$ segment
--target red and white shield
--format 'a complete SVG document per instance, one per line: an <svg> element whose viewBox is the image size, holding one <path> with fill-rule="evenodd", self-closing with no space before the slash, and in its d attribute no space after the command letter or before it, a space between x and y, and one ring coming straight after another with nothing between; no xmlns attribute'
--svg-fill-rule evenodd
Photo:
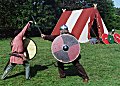
<svg viewBox="0 0 120 86"><path fill-rule="evenodd" d="M102 39L103 43L108 44L110 44L108 40L108 34L102 34Z"/></svg>
<svg viewBox="0 0 120 86"><path fill-rule="evenodd" d="M58 35L60 36L56 37L52 43L51 49L52 53L55 58L56 59L61 62L64 63L68 63L74 61L78 56L80 52L80 45L76 38L73 36L68 34L64 34L62 35Z"/></svg>
<svg viewBox="0 0 120 86"><path fill-rule="evenodd" d="M114 40L116 43L120 44L120 34L116 33L113 34Z"/></svg>

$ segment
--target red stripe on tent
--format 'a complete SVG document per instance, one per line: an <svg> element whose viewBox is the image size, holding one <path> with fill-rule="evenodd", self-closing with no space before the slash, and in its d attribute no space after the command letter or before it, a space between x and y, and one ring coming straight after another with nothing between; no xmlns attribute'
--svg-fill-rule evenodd
<svg viewBox="0 0 120 86"><path fill-rule="evenodd" d="M81 14L76 23L72 30L72 33L78 40L85 26L87 21L88 21L89 16L91 13L91 9L94 9L92 8L87 8L89 9L84 9Z"/></svg>
<svg viewBox="0 0 120 86"><path fill-rule="evenodd" d="M102 25L101 17L97 9L96 12L97 10L96 14L97 18L98 29L99 37L101 37L104 32L103 23Z"/></svg>
<svg viewBox="0 0 120 86"><path fill-rule="evenodd" d="M60 34L60 30L59 30L62 25L66 24L67 21L72 12L73 11L66 11L64 12L63 12L61 16L54 29L52 33L52 35L59 35Z"/></svg>
<svg viewBox="0 0 120 86"><path fill-rule="evenodd" d="M91 11L90 20L88 28L88 38L91 38L91 33L90 35L91 28L93 24L95 18L96 10L97 9L92 8Z"/></svg>
<svg viewBox="0 0 120 86"><path fill-rule="evenodd" d="M94 20L94 18L96 18L98 31L99 37L101 37L104 32L103 23L102 25L101 17L98 11L99 10L92 8L94 9L90 11L92 11L92 14L90 16L90 21L88 31L89 29L88 34L88 38L90 38L90 30L93 24Z"/></svg>

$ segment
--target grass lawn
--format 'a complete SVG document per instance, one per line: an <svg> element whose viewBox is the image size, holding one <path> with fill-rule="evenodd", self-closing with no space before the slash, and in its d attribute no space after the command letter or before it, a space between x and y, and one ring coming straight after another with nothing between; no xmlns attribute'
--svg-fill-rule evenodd
<svg viewBox="0 0 120 86"><path fill-rule="evenodd" d="M80 60L81 63L84 67L90 78L90 79L89 83L83 83L81 77L77 76L77 72L74 68L72 64L65 64L65 69L67 76L65 79L60 79L59 76L58 72L57 67L55 67L53 63L57 62L56 61L52 55L51 52L51 42L44 40L38 37L34 37L36 38L32 38L35 42L37 45L37 53L35 58L34 59L30 61L31 67L31 80L26 80L24 75L24 67L21 65L17 65L9 74L6 80L0 80L0 86L120 86L120 45L115 43L110 45L100 44L92 45L88 43L86 44L81 44L81 54L82 58ZM9 55L8 55L11 50L10 49L10 44L9 46L10 39L3 39L5 40L0 40L0 77L3 73L3 70L9 58Z"/></svg>

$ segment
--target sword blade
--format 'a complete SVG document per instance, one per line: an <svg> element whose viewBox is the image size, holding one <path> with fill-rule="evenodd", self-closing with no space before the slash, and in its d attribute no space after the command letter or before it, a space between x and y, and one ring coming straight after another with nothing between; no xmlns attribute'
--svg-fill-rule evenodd
<svg viewBox="0 0 120 86"><path fill-rule="evenodd" d="M38 25L37 24L34 17L31 15L32 18L34 23L36 26L40 34L42 34L42 32Z"/></svg>

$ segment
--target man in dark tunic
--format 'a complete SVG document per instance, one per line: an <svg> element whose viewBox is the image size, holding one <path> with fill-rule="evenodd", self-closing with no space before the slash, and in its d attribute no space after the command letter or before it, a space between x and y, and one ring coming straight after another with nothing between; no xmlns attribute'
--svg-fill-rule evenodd
<svg viewBox="0 0 120 86"><path fill-rule="evenodd" d="M81 64L79 62L80 57L81 59L81 55L79 55L77 59L72 62L72 63L75 67L80 75L83 79L83 82L88 82L89 78L86 72L85 71L85 70ZM60 76L60 78L66 78L66 75L64 71L64 63L63 63L59 61L57 61L58 69ZM41 34L41 37L46 40L52 41L59 35L47 35ZM70 34L68 30L68 27L66 25L62 25L64 26L61 26L60 30L60 34ZM71 33L71 35L72 35L72 34Z"/></svg>

